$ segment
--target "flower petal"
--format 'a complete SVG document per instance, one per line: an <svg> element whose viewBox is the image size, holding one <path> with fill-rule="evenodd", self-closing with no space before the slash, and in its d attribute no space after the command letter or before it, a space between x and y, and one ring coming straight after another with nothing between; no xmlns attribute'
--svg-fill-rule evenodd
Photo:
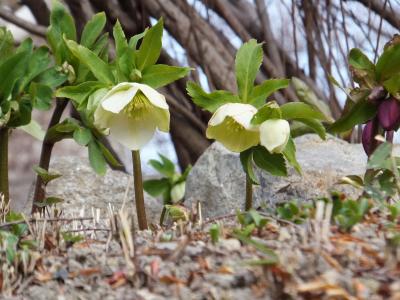
<svg viewBox="0 0 400 300"><path fill-rule="evenodd" d="M260 132L260 144L264 146L269 152L274 153L278 153L282 152L285 148L290 136L290 127L289 123L285 120L281 119L269 119L262 123L259 128Z"/></svg>
<svg viewBox="0 0 400 300"><path fill-rule="evenodd" d="M165 96L161 94L154 89L147 85L138 83L132 83L132 87L133 86L139 89L148 99L153 105L162 109L168 109L169 107L166 101Z"/></svg>
<svg viewBox="0 0 400 300"><path fill-rule="evenodd" d="M117 141L126 147L131 150L137 150L141 149L144 145L150 141L153 136L156 129L156 125L153 118L148 118L148 116L144 116L147 118L130 118L122 114L114 115L109 121L110 131L110 137Z"/></svg>
<svg viewBox="0 0 400 300"><path fill-rule="evenodd" d="M222 122L215 126L209 125L206 132L206 136L211 139L215 139L223 144L228 150L235 152L241 152L248 149L253 146L257 145L259 142L259 132L252 130L248 130L234 119L233 117L227 115Z"/></svg>
<svg viewBox="0 0 400 300"><path fill-rule="evenodd" d="M210 120L208 125L215 126L222 123L227 116L232 117L235 121L241 125L246 129L251 130L256 130L256 127L251 124L251 120L256 113L257 113L257 109L253 106L249 104L237 103L229 103L219 107Z"/></svg>
<svg viewBox="0 0 400 300"><path fill-rule="evenodd" d="M169 132L170 128L170 113L168 109L163 109L156 107L154 107L154 112L153 112L151 117L155 119L154 120L158 129L161 131L165 132Z"/></svg>
<svg viewBox="0 0 400 300"><path fill-rule="evenodd" d="M138 88L129 83L121 83L114 87L106 94L101 102L103 109L113 113L118 113L133 99L137 92Z"/></svg>

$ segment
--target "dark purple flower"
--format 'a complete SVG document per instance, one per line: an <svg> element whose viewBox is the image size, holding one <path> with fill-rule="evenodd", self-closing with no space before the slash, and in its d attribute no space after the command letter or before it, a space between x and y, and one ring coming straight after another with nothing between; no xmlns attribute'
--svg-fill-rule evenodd
<svg viewBox="0 0 400 300"><path fill-rule="evenodd" d="M375 140L375 136L377 135L377 130L378 128L377 119L375 118L366 123L365 127L363 128L362 137L362 144L365 151L368 156L369 157L373 152L377 146L379 142Z"/></svg>
<svg viewBox="0 0 400 300"><path fill-rule="evenodd" d="M396 99L394 97L390 97L390 98L380 103L378 110L378 116L379 122L383 129L387 131L396 130L399 128L400 124L400 102Z"/></svg>

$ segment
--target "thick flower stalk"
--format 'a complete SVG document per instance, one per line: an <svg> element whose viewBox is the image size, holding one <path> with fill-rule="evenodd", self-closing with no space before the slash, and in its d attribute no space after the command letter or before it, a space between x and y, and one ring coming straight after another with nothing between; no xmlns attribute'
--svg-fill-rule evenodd
<svg viewBox="0 0 400 300"><path fill-rule="evenodd" d="M210 120L208 126L206 133L208 138L217 140L227 148L233 152L242 152L259 144L263 146L271 153L281 153L285 149L290 137L290 127L288 121L281 119L268 119L259 125L255 125L251 122L253 118L258 111L255 107L249 104L237 103L229 103L219 107ZM252 198L253 184L248 175L246 176L246 198L245 205L246 211L252 207Z"/></svg>
<svg viewBox="0 0 400 300"><path fill-rule="evenodd" d="M9 192L8 171L8 147L9 129L6 127L2 127L4 128L0 128L0 195L3 195L5 202L8 203L9 201Z"/></svg>
<svg viewBox="0 0 400 300"><path fill-rule="evenodd" d="M144 145L150 141L157 129L168 132L169 130L170 115L168 105L164 96L145 84L123 82L114 87L104 96L94 114L94 122L97 127L109 133L111 138L117 141L132 151L133 166L134 172L135 198L139 226L140 230L147 229L147 224L144 201L143 190L143 186L139 151Z"/></svg>

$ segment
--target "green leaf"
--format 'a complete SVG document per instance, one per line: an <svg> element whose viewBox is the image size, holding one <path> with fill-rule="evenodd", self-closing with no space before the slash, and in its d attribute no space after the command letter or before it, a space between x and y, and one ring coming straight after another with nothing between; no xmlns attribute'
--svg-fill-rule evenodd
<svg viewBox="0 0 400 300"><path fill-rule="evenodd" d="M162 17L156 24L147 31L144 37L139 49L137 53L137 59L136 64L139 70L143 70L147 67L156 63L160 55L162 47L163 22Z"/></svg>
<svg viewBox="0 0 400 300"><path fill-rule="evenodd" d="M116 53L117 57L121 57L124 52L128 47L128 43L125 36L124 32L118 19L113 29L113 36L115 41L116 49Z"/></svg>
<svg viewBox="0 0 400 300"><path fill-rule="evenodd" d="M344 132L352 129L355 125L362 124L373 118L377 114L377 110L375 105L369 102L365 98L360 100L356 103L334 123L330 126L329 130L334 133Z"/></svg>
<svg viewBox="0 0 400 300"><path fill-rule="evenodd" d="M58 67L51 67L37 76L34 80L36 83L40 83L41 84L46 85L52 89L54 89L61 85L67 80L68 76L68 75L58 70Z"/></svg>
<svg viewBox="0 0 400 300"><path fill-rule="evenodd" d="M55 205L56 204L64 202L64 199L56 197L48 197L43 201L39 202L35 202L34 205L41 208Z"/></svg>
<svg viewBox="0 0 400 300"><path fill-rule="evenodd" d="M103 30L106 23L106 16L104 12L100 12L100 13L95 14L86 24L82 32L81 39L81 45L86 47L90 49L96 41L96 40L100 35Z"/></svg>
<svg viewBox="0 0 400 300"><path fill-rule="evenodd" d="M53 180L58 178L62 176L61 174L55 173L50 172L38 166L34 166L33 169L37 175L41 178L44 184L46 185Z"/></svg>
<svg viewBox="0 0 400 300"><path fill-rule="evenodd" d="M266 264L267 259L269 262L269 264L275 264L279 263L279 259L276 253L263 244L259 242L244 235L238 233L234 233L233 236L238 239L242 242L246 244L251 245L257 250L264 254L267 257L263 259Z"/></svg>
<svg viewBox="0 0 400 300"><path fill-rule="evenodd" d="M88 145L88 151L90 164L93 169L96 173L100 175L104 175L106 172L106 161L102 153L100 148L95 140L92 140Z"/></svg>
<svg viewBox="0 0 400 300"><path fill-rule="evenodd" d="M184 77L190 72L191 68L183 67L179 67L160 64L156 64L145 68L142 73L142 78L141 82L150 86L156 89L164 86L175 81Z"/></svg>
<svg viewBox="0 0 400 300"><path fill-rule="evenodd" d="M348 184L360 189L361 189L364 187L364 183L362 178L360 176L356 175L349 175L341 178L338 182L338 184Z"/></svg>
<svg viewBox="0 0 400 300"><path fill-rule="evenodd" d="M99 146L104 157L109 164L113 167L117 168L122 166L119 161L115 158L108 148L105 146L99 141L98 142L98 146Z"/></svg>
<svg viewBox="0 0 400 300"><path fill-rule="evenodd" d="M237 103L241 100L235 95L230 92L222 90L218 90L211 93L206 92L197 84L193 82L188 82L186 89L189 95L192 99L194 103L200 107L213 113L221 106L228 103Z"/></svg>
<svg viewBox="0 0 400 300"><path fill-rule="evenodd" d="M394 75L400 72L400 43L391 47L388 47L379 58L376 65L376 76L378 81L382 82L388 79Z"/></svg>
<svg viewBox="0 0 400 300"><path fill-rule="evenodd" d="M161 162L156 160L150 160L149 163L151 166L161 174L169 178L173 177L175 173L175 166L173 162L166 157L161 154L159 154L160 159L161 157Z"/></svg>
<svg viewBox="0 0 400 300"><path fill-rule="evenodd" d="M252 125L258 125L269 119L280 119L282 118L282 114L279 106L275 101L271 101L266 104L258 110L258 111L253 117L251 121Z"/></svg>
<svg viewBox="0 0 400 300"><path fill-rule="evenodd" d="M399 94L400 90L400 73L392 76L388 79L383 82L383 85L388 92L392 95L398 97L396 98L400 98Z"/></svg>
<svg viewBox="0 0 400 300"><path fill-rule="evenodd" d="M18 128L24 131L40 141L43 141L45 134L45 132L41 127L36 121L32 119L30 123L26 125L22 126L21 126Z"/></svg>
<svg viewBox="0 0 400 300"><path fill-rule="evenodd" d="M301 168L296 158L296 147L294 142L292 138L290 137L286 146L283 152L283 154L291 165L292 165L299 174L301 174Z"/></svg>
<svg viewBox="0 0 400 300"><path fill-rule="evenodd" d="M29 92L31 96L33 104L33 107L39 110L48 110L50 109L53 95L53 91L49 86L38 83L32 82L30 85Z"/></svg>
<svg viewBox="0 0 400 300"><path fill-rule="evenodd" d="M240 160L244 171L248 176L248 177L251 181L251 183L255 185L259 185L259 182L255 174L254 175L253 164L253 148L250 148L240 153Z"/></svg>
<svg viewBox="0 0 400 300"><path fill-rule="evenodd" d="M321 139L325 140L326 138L326 130L322 123L320 121L313 119L295 119L293 120L303 124L314 132L318 134ZM291 133L293 133L292 130L293 125L292 127L291 125ZM293 137L300 136L298 135L293 135Z"/></svg>
<svg viewBox="0 0 400 300"><path fill-rule="evenodd" d="M100 89L106 87L105 83L101 83L96 81L88 81L80 84L79 85L62 87L56 91L56 96L60 98L65 98L73 100L78 104L79 104L85 101L91 94Z"/></svg>
<svg viewBox="0 0 400 300"><path fill-rule="evenodd" d="M128 46L133 50L136 50L137 45L139 40L141 39L147 34L148 28L146 28L143 32L135 35L130 38Z"/></svg>
<svg viewBox="0 0 400 300"><path fill-rule="evenodd" d="M292 102L284 104L280 107L282 114L282 118L287 120L298 119L314 119L325 120L325 116L323 114L316 110L311 106L305 103L299 102Z"/></svg>
<svg viewBox="0 0 400 300"><path fill-rule="evenodd" d="M88 129L83 127L79 127L74 131L73 136L74 139L79 145L84 146L88 145L88 144L92 139L93 137L91 131Z"/></svg>
<svg viewBox="0 0 400 300"><path fill-rule="evenodd" d="M108 65L102 60L93 52L85 47L82 46L71 40L66 41L68 47L74 55L79 59L82 64L86 65L97 79L102 82L110 85L114 84L115 79Z"/></svg>
<svg viewBox="0 0 400 300"><path fill-rule="evenodd" d="M14 40L11 32L4 27L0 27L0 64L11 55L14 49Z"/></svg>
<svg viewBox="0 0 400 300"><path fill-rule="evenodd" d="M26 71L22 80L19 85L20 85L19 91L20 89L20 91L24 90L27 85L36 77L40 74L47 70L50 63L51 62L49 54L49 49L46 47L40 47L34 51L30 56Z"/></svg>
<svg viewBox="0 0 400 300"><path fill-rule="evenodd" d="M249 102L251 94L253 89L253 85L257 74L262 62L263 58L263 52L261 44L258 44L256 40L252 39L246 43L241 46L236 55L235 62L235 67L237 84L238 88L239 96L243 103Z"/></svg>
<svg viewBox="0 0 400 300"><path fill-rule="evenodd" d="M379 146L373 153L370 157L370 158L367 164L367 169L385 169L392 170L392 162L390 158L391 157L392 149L392 144L387 142L380 144Z"/></svg>
<svg viewBox="0 0 400 300"><path fill-rule="evenodd" d="M143 187L145 191L149 194L154 197L160 196L161 195L171 188L170 185L169 181L166 177L161 179L147 180L143 182Z"/></svg>
<svg viewBox="0 0 400 300"><path fill-rule="evenodd" d="M370 88L372 88L376 85L375 78L375 66L361 50L354 47L350 52L348 57L350 69L352 74L353 80L363 86Z"/></svg>
<svg viewBox="0 0 400 300"><path fill-rule="evenodd" d="M271 154L267 149L262 146L258 146L253 148L253 159L256 165L260 168L266 171L275 176L287 176L287 170L283 154Z"/></svg>
<svg viewBox="0 0 400 300"><path fill-rule="evenodd" d="M312 106L312 107L320 112L325 115L326 120L329 122L334 122L329 106L324 102L318 98L312 89L304 82L298 78L294 77L292 77L292 83L295 89L296 94L300 101L308 104Z"/></svg>
<svg viewBox="0 0 400 300"><path fill-rule="evenodd" d="M29 52L21 52L13 55L1 63L0 68L0 101L9 97L13 89L16 82L25 72L26 66L29 56Z"/></svg>
<svg viewBox="0 0 400 300"><path fill-rule="evenodd" d="M257 108L258 108L265 104L265 102L269 96L280 89L286 88L288 85L290 81L287 79L270 79L265 81L261 84L254 87L251 93L249 100L249 104L251 104Z"/></svg>

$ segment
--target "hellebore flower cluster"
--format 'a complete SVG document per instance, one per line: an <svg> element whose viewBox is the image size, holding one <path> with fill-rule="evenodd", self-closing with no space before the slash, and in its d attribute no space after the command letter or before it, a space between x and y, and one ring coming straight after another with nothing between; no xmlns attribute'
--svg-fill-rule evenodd
<svg viewBox="0 0 400 300"><path fill-rule="evenodd" d="M365 126L362 133L362 141L363 147L368 156L370 156L376 148L380 142L374 139L377 134L385 134L388 141L392 142L393 137L393 133L399 129L400 123L400 101L395 98L391 96L389 98L382 100L378 103L377 115L373 119L368 121Z"/></svg>
<svg viewBox="0 0 400 300"><path fill-rule="evenodd" d="M286 120L278 119L269 119L258 125L253 125L251 121L258 110L253 106L249 104L237 103L229 103L221 106L213 115L209 122L206 134L208 138L217 140L223 144L226 148L233 152L242 152L250 148L259 144L263 146L271 153L281 153L285 148L290 136L290 128L289 124Z"/></svg>

